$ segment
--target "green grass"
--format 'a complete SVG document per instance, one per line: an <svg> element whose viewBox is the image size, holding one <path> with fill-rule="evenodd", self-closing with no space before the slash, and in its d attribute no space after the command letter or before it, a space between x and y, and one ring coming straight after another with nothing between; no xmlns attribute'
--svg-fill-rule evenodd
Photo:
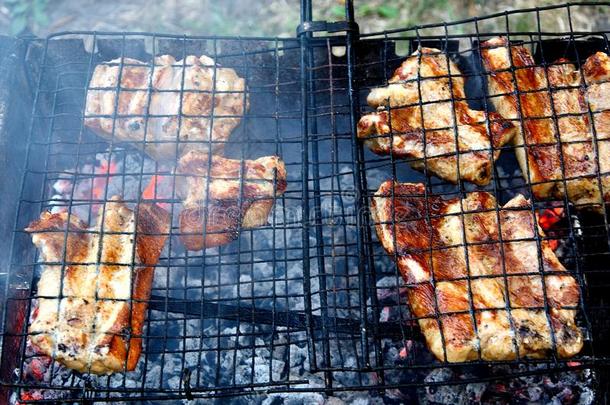
<svg viewBox="0 0 610 405"><path fill-rule="evenodd" d="M133 0L127 3L120 0L106 0L102 3L76 0L3 0L11 21L11 27L0 27L5 32L19 33L27 26L34 34L44 36L53 30L80 29L85 30L97 28L119 31L129 30L201 35L286 36L293 37L300 18L299 0L177 0L168 2L169 8L160 6L160 1L152 3L147 0ZM453 21L476 16L482 16L511 9L553 4L562 0L496 0L492 1L476 0L354 0L356 19L363 33L418 26L446 21ZM314 0L314 20L338 21L345 18L345 2L341 0ZM572 7L572 16L576 24L574 29L592 30L610 20L593 7L585 8ZM561 12L541 12L541 25L551 30L567 30L565 9ZM537 29L535 18L521 15L510 16L510 31L529 31ZM506 22L503 16L495 19L480 20L479 31L506 31ZM472 33L474 24L450 27L450 33ZM57 21L65 21L56 27Z"/></svg>
<svg viewBox="0 0 610 405"><path fill-rule="evenodd" d="M10 34L17 35L21 33L29 27L33 30L47 25L48 21L47 12L48 0L5 0L4 3L9 11L10 19L11 17L10 30Z"/></svg>

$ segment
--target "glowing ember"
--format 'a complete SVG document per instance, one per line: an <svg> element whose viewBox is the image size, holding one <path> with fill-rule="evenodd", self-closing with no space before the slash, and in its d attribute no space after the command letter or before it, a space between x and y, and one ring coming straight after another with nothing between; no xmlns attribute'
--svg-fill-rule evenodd
<svg viewBox="0 0 610 405"><path fill-rule="evenodd" d="M110 186L113 177L120 169L119 164L113 159L108 159L106 154L98 154L95 165L85 164L80 167L76 168L74 172L67 171L57 180L53 183L52 188L55 193L51 198L53 202L52 212L66 212L68 209L67 201L73 200L94 201L99 201L111 196L114 194L114 188ZM100 204L91 204L91 212L96 213ZM87 217L87 212L75 212L82 217Z"/></svg>
<svg viewBox="0 0 610 405"><path fill-rule="evenodd" d="M21 394L21 399L22 400L17 402L17 404L21 404L22 402L21 401L33 401L44 400L44 398L43 394L38 391L26 391Z"/></svg>
<svg viewBox="0 0 610 405"><path fill-rule="evenodd" d="M37 357L32 359L29 365L30 376L39 381L43 381L47 369L51 362L51 358L44 356L40 356L42 357Z"/></svg>
<svg viewBox="0 0 610 405"><path fill-rule="evenodd" d="M51 213L65 212L69 209L81 219L87 219L89 223L95 222L102 201L106 200L115 195L121 196L125 200L138 200L140 191L144 188L141 197L146 200L152 200L171 199L173 195L173 183L171 173L171 166L163 166L135 153L123 151L99 152L93 161L78 165L73 169L60 174L51 186ZM169 204L157 202L157 204L167 209ZM152 177L147 173L162 173Z"/></svg>
<svg viewBox="0 0 610 405"><path fill-rule="evenodd" d="M411 350L413 346L413 341L411 340L407 340L404 342L404 346L400 349L399 353L399 357L402 359L406 359L408 357Z"/></svg>
<svg viewBox="0 0 610 405"><path fill-rule="evenodd" d="M55 378L61 379L68 375L66 369L58 363L54 363L51 357L41 354L34 344L27 338L25 350L25 359L22 366L22 373L21 380L25 382L31 382L33 386L37 386L43 383L50 383ZM67 394L39 388L28 388L21 391L18 396L14 395L10 403L21 404L25 401L59 399L63 395ZM33 308L31 312L30 322L38 315L38 304L35 300L32 304Z"/></svg>
<svg viewBox="0 0 610 405"><path fill-rule="evenodd" d="M561 207L550 208L543 211L539 218L539 223L543 230L548 230L554 225L561 220L564 216L564 209Z"/></svg>
<svg viewBox="0 0 610 405"><path fill-rule="evenodd" d="M103 158L99 165L95 167L94 171L95 175L91 189L91 197L94 199L103 199L110 175L117 173L117 164L113 161L109 161Z"/></svg>
<svg viewBox="0 0 610 405"><path fill-rule="evenodd" d="M142 193L142 200L154 200L162 198L171 197L171 196L162 196L161 189L167 189L167 185L170 183L171 179L166 176L153 175L151 179L146 187ZM157 202L156 204L165 209L169 209L170 203L165 203Z"/></svg>
<svg viewBox="0 0 610 405"><path fill-rule="evenodd" d="M553 227L557 223L563 219L564 215L564 209L561 207L555 207L544 210L538 217L538 222L541 228L545 231L547 231ZM549 244L552 250L556 250L559 246L559 240L549 240Z"/></svg>

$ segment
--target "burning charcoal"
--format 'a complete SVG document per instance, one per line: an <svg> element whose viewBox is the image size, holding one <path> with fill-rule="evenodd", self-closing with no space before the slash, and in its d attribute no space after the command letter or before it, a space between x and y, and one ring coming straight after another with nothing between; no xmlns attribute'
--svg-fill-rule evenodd
<svg viewBox="0 0 610 405"><path fill-rule="evenodd" d="M170 167L157 164L151 159L142 156L138 152L117 149L110 152L98 153L95 157L95 164L85 163L73 169L74 175L68 172L52 184L52 188L56 193L51 199L69 201L73 199L88 200L100 200L116 194L121 195L127 200L138 198L140 190L145 191L146 186L150 184L155 178L149 175L141 177L139 173L170 173ZM142 196L146 199L171 199L173 186L169 176L158 176L158 180L154 184L154 192L152 196ZM75 205L75 203L72 207L74 214L84 218L91 216L91 221L95 220L98 204ZM52 212L68 208L54 207ZM76 178L76 183L71 182Z"/></svg>
<svg viewBox="0 0 610 405"><path fill-rule="evenodd" d="M321 404L325 403L325 398L322 394L316 393L290 393L286 394L273 394L268 396L260 405L274 405L278 404L289 405L314 404Z"/></svg>
<svg viewBox="0 0 610 405"><path fill-rule="evenodd" d="M303 365L308 362L308 354L307 347L301 347L297 345L290 345L290 362L291 360L290 367L292 368L296 368L300 371L296 374L301 373Z"/></svg>
<svg viewBox="0 0 610 405"><path fill-rule="evenodd" d="M181 377L178 375L174 375L174 376L166 380L166 386L170 389L176 389L176 390L180 388L181 381Z"/></svg>
<svg viewBox="0 0 610 405"><path fill-rule="evenodd" d="M36 349L28 339L26 346L26 359L23 365L23 375L21 380L25 382L30 382L34 385L38 385L52 383L60 386L66 383L72 375L71 371L57 363L52 361L52 359L46 356L38 354ZM58 400L69 396L69 392L61 391L41 389L28 389L21 392L21 401L32 400ZM19 403L15 394L10 403Z"/></svg>
<svg viewBox="0 0 610 405"><path fill-rule="evenodd" d="M394 277L384 277L377 282L377 296L379 305L384 305L379 315L379 320L382 322L405 322L407 320L412 318L407 304L406 295L406 289L397 286L402 283L401 279Z"/></svg>
<svg viewBox="0 0 610 405"><path fill-rule="evenodd" d="M471 403L467 393L466 386L462 385L437 385L435 386L430 386L420 389L420 401L424 404L454 404L465 405ZM434 370L423 380L428 383L436 383L449 381L455 378L454 374L449 368L440 368Z"/></svg>
<svg viewBox="0 0 610 405"><path fill-rule="evenodd" d="M400 350L399 355L401 359L405 359L409 357L409 354L413 346L413 341L411 340L407 340L404 345Z"/></svg>

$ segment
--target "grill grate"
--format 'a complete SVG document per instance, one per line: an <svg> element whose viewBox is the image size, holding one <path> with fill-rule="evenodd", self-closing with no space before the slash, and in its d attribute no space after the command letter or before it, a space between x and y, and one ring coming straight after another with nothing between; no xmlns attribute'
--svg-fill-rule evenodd
<svg viewBox="0 0 610 405"><path fill-rule="evenodd" d="M245 389L266 388L297 383L279 364L290 364L290 346L305 342L302 313L290 312L291 307L303 309L305 298L303 287L303 273L297 269L303 261L301 241L301 205L300 104L292 101L300 93L298 85L299 49L294 40L255 40L102 34L78 35L78 41L62 35L31 44L32 52L41 54L32 122L13 251L28 255L14 260L9 285L36 286L34 264L39 262L23 229L41 211L66 207L71 214L93 223L101 203L117 193L131 206L139 201L153 174L170 179L171 167L157 163L124 144L103 141L87 131L82 125L82 112L88 80L96 64L120 56L150 61L150 55L170 53L180 60L190 54L207 54L223 66L234 68L248 83L251 108L225 148L226 155L238 158L252 158L274 154L281 156L287 165L289 190L277 201L268 226L241 232L240 240L226 246L195 252L186 252L177 238L177 226L172 226L166 247L156 268L142 356L136 372L91 380L88 389L81 378L60 379L61 368L50 369L52 384L21 378L15 385L32 390L39 386L58 390L57 397L79 397L90 388L96 390L95 398L106 399L134 396L177 397L187 395L185 371L192 370L189 377L192 394L214 392L220 396ZM169 195L154 197L170 211L178 212L180 201L173 186ZM25 313L30 313L36 293L8 298L16 306L25 306ZM15 364L23 376L24 358L31 356L22 339L17 339L20 354ZM70 181L68 196L57 198L58 181ZM267 369L259 370L257 358L266 356L270 361ZM82 39L89 40L96 52L84 51ZM19 327L15 335L26 336L24 329ZM264 285L266 289L254 288L255 282ZM102 192L101 197L95 194L96 185Z"/></svg>
<svg viewBox="0 0 610 405"><path fill-rule="evenodd" d="M607 284L604 263L608 255L607 214L596 216L578 212L568 200L534 202L531 215L559 205L565 208L566 218L556 225L546 238L536 235L539 252L541 240L555 240L561 245L561 260L577 279L583 296L578 305L578 325L586 330L585 347L577 357L567 360L552 356L548 359L521 359L517 361L496 361L494 367L483 361L443 364L450 372L439 381L429 377L440 367L425 346L416 317L408 312L403 282L392 260L379 243L368 208L369 202L383 180L394 179L403 182L420 182L428 185L424 200L433 195L453 199L479 189L489 191L499 200L494 211L499 212L500 205L520 192L530 199L531 187L523 178L514 155L515 146L504 146L495 167L491 183L483 188L464 182L452 186L429 173L412 170L405 161L391 156L374 155L362 142L356 142L353 150L339 148L342 155L311 159L314 169L338 161L354 162L350 170L354 176L356 218L343 214L338 221L332 217L317 222L317 244L324 253L315 257L332 257L333 265L319 263L311 275L319 280L319 290L312 291L313 296L320 295L322 318L325 310L330 314L328 326L315 334L318 370L331 374L341 389L360 389L364 385L371 389L403 389L403 399L419 399L416 388L422 383L461 384L496 379L501 375L520 376L554 373L606 364L608 353L604 347L605 321L596 315L605 300L599 288ZM549 66L562 56L579 66L596 51L608 51L608 31L578 31L571 26L573 9L589 5L567 5L563 6L512 11L492 16L444 24L433 24L409 29L362 35L352 45L352 54L347 54L345 63L352 76L354 92L351 99L356 118L371 111L364 101L372 88L387 85L392 73L419 45L439 49L456 63L462 74L452 73L452 77L465 77L466 100L471 108L488 112L493 110L486 93L488 75L481 66L480 43L494 36L507 36L514 43L521 43L531 48L537 64ZM335 265L338 256L333 246L334 233L343 230L345 221L354 225L359 230L352 252L360 259L344 267ZM355 335L333 324L333 314L345 314L361 321L361 332ZM310 137L313 147L323 151L334 150L325 136L332 132L314 131ZM532 19L538 29L534 32L518 30L516 22L524 18ZM562 32L544 31L550 13L566 30ZM333 114L327 118L328 108L323 104L313 115L332 126ZM482 29L493 21L506 29L497 32ZM315 92L331 98L335 88ZM324 66L325 58L321 54L313 66ZM355 352L358 360L355 364L348 361ZM471 306L469 313L473 319L480 311L473 311ZM549 304L545 294L543 309L548 310ZM399 134L399 130L390 130L390 137ZM318 43L318 48L328 48L328 44ZM598 6L604 13L608 5ZM349 263L347 255L343 263Z"/></svg>
<svg viewBox="0 0 610 405"><path fill-rule="evenodd" d="M326 24L312 21L312 2L302 1L302 23L297 39L261 38L195 37L134 33L71 32L28 41L24 69L29 75L33 98L15 220L8 273L0 273L0 286L4 295L1 382L4 394L34 400L110 401L203 398L261 394L302 394L324 391L328 394L365 390L404 401L430 397L433 387L474 384L539 375L583 375L583 369L597 370L590 380L605 383L604 369L610 359L605 343L608 337L606 289L610 240L607 215L591 216L576 211L568 199L533 203L532 214L561 205L567 213L546 239L535 234L539 252L541 240L559 240L562 261L581 286L578 323L585 331L585 348L570 361L559 358L441 364L427 350L415 317L408 313L403 283L394 263L379 243L369 211L369 200L386 178L427 184L426 196L460 197L478 188L465 182L454 185L411 169L402 159L375 155L355 138L357 119L370 110L364 102L371 88L386 85L391 73L405 58L400 49L415 50L419 44L448 52L467 80L466 91L468 105L482 111L493 110L485 93L487 76L480 65L480 42L499 34L531 47L537 63L548 64L563 56L578 65L594 51L608 51L608 31L579 31L573 27L573 10L578 7L596 7L608 14L610 3L557 6L511 11L494 16L359 36L351 2L346 5L347 23ZM117 192L130 207L136 205L153 177L172 179L172 166L155 162L128 144L100 139L83 126L83 108L88 82L97 63L127 56L151 63L153 55L171 54L179 61L188 55L207 55L247 80L250 107L225 145L225 156L241 160L276 154L284 160L288 175L286 192L276 200L268 226L240 231L239 239L228 245L199 252L186 252L178 239L179 227L174 224L158 264L147 314L142 355L135 371L104 377L71 374L55 363L46 364L27 344L27 319L35 306L40 260L24 228L45 209L63 209L93 224L99 206ZM522 178L511 146L504 146L490 185L483 187L503 203L518 193L531 195L531 186ZM172 181L163 194L153 198L177 217L181 203ZM520 31L518 23L523 18L536 21L536 32ZM561 32L546 32L549 13L560 21ZM494 20L506 29L495 33L484 27ZM43 381L32 377L40 366L47 375ZM313 35L318 31L342 31L337 35Z"/></svg>

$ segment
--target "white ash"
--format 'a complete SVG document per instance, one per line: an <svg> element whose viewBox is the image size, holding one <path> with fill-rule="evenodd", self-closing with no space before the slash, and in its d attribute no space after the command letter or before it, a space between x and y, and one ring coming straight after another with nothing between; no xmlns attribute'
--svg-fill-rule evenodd
<svg viewBox="0 0 610 405"><path fill-rule="evenodd" d="M307 393L291 394L280 393L276 394L271 394L260 403L263 405L275 405L279 404L290 405L313 404L321 404L325 403L325 396L319 393Z"/></svg>
<svg viewBox="0 0 610 405"><path fill-rule="evenodd" d="M432 403L464 405L474 403L481 403L482 396L486 389L486 384L482 383L474 383L461 386L457 388L450 385L440 386L431 386L418 390L420 395L420 402L434 404ZM450 369L444 368L440 368L432 371L424 380L425 382L434 383L449 381L454 378L454 374Z"/></svg>

